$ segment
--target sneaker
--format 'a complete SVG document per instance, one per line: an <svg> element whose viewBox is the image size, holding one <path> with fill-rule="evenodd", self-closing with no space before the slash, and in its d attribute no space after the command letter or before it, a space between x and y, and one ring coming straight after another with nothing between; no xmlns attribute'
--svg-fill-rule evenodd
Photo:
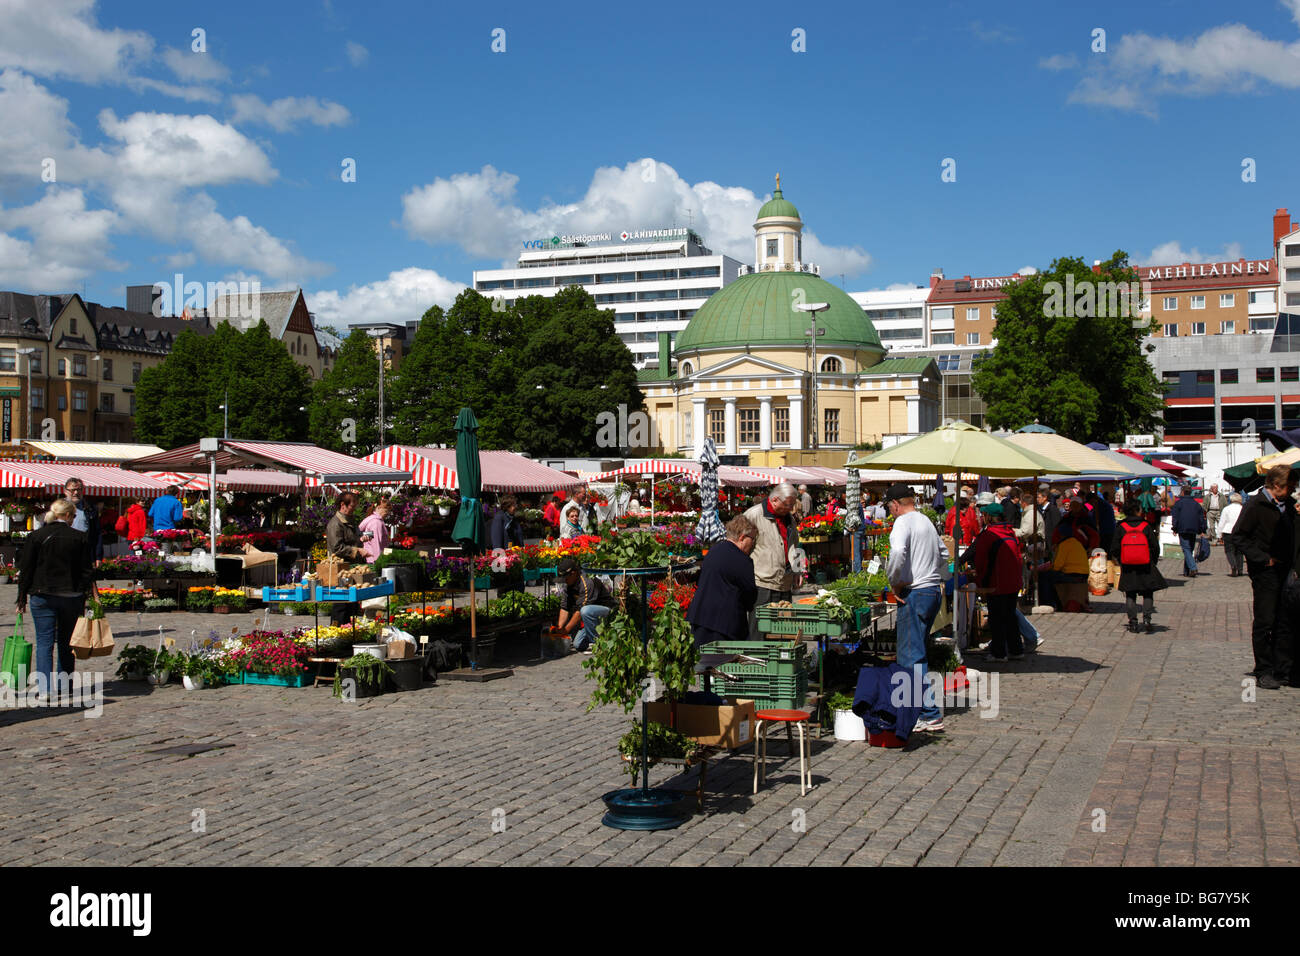
<svg viewBox="0 0 1300 956"><path fill-rule="evenodd" d="M1041 649L1045 642L1045 639L1040 637L1032 646L1025 646L1025 653L1036 653Z"/></svg>
<svg viewBox="0 0 1300 956"><path fill-rule="evenodd" d="M941 733L945 730L942 718L935 720L918 720L913 729L913 732Z"/></svg>
<svg viewBox="0 0 1300 956"><path fill-rule="evenodd" d="M594 653L594 649L589 647L581 652L584 656L589 656Z"/></svg>

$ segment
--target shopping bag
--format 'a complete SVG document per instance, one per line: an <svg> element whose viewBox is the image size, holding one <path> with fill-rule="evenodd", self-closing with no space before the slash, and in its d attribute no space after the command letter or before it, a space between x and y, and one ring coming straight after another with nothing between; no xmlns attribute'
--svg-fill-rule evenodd
<svg viewBox="0 0 1300 956"><path fill-rule="evenodd" d="M1204 562L1208 560L1210 555L1210 544L1207 536L1201 535L1198 539L1194 555L1194 560L1198 563Z"/></svg>
<svg viewBox="0 0 1300 956"><path fill-rule="evenodd" d="M33 653L33 644L24 638L22 615L18 613L14 633L6 639L0 664L0 682L7 683L12 687L19 690L24 689L27 676L30 672Z"/></svg>
<svg viewBox="0 0 1300 956"><path fill-rule="evenodd" d="M102 606L97 602L92 601L85 615L79 618L75 625L70 645L75 658L81 660L93 657L111 655L115 646L110 625L103 616Z"/></svg>

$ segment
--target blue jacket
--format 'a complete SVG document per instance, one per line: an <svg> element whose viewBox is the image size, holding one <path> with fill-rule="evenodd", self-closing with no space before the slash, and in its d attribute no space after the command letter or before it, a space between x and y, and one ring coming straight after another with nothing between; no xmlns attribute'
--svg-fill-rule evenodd
<svg viewBox="0 0 1300 956"><path fill-rule="evenodd" d="M524 544L520 522L515 519L505 510L500 510L493 516L489 528L489 549L494 550L499 548L506 549L513 545L520 547Z"/></svg>
<svg viewBox="0 0 1300 956"><path fill-rule="evenodd" d="M753 560L731 541L725 540L710 548L702 563L696 592L687 611L686 618L693 626L718 634L720 639L743 641L749 640L748 616L758 599Z"/></svg>
<svg viewBox="0 0 1300 956"><path fill-rule="evenodd" d="M869 732L892 731L901 739L907 740L920 715L919 697L924 688L913 689L913 673L894 662L886 666L865 666L860 669L853 707L853 712L862 718ZM900 698L904 704L900 707L894 702ZM936 695L943 691L936 686ZM937 680L942 680L941 675L936 675Z"/></svg>
<svg viewBox="0 0 1300 956"><path fill-rule="evenodd" d="M1183 495L1178 498L1172 509L1172 530L1178 535L1193 535L1204 533L1208 527L1206 515L1200 504L1190 495Z"/></svg>
<svg viewBox="0 0 1300 956"><path fill-rule="evenodd" d="M152 523L154 530L171 530L177 528L183 519L183 508L180 501L176 497L164 494L155 500L150 507L148 516Z"/></svg>

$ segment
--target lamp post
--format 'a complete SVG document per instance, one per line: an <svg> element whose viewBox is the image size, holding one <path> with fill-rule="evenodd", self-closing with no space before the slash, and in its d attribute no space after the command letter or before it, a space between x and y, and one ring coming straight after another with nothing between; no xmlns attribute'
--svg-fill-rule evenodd
<svg viewBox="0 0 1300 956"><path fill-rule="evenodd" d="M26 403L27 439L34 439L33 420L32 388L31 381L31 356L37 354L38 350L30 347L17 350L19 354L27 357L26 387Z"/></svg>
<svg viewBox="0 0 1300 956"><path fill-rule="evenodd" d="M810 449L815 452L818 448L818 437L817 392L818 374L816 345L818 337L825 334L825 329L817 329L817 313L829 309L829 303L801 303L794 306L795 310L811 314L812 327L805 331L805 335L811 338L812 383L810 416L811 420L811 440Z"/></svg>
<svg viewBox="0 0 1300 956"><path fill-rule="evenodd" d="M223 413L223 438L228 440L229 436L228 431L228 387L224 392L224 404L219 406Z"/></svg>
<svg viewBox="0 0 1300 956"><path fill-rule="evenodd" d="M379 371L378 418L379 448L383 448L385 431L384 384L385 364L393 357L393 349L389 346L384 344L384 339L388 333L383 330L370 333L371 337L375 339L378 345Z"/></svg>

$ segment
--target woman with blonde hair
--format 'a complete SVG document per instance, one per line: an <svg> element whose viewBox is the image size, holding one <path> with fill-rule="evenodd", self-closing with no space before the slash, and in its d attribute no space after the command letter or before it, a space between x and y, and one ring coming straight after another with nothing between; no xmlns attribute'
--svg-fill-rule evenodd
<svg viewBox="0 0 1300 956"><path fill-rule="evenodd" d="M59 684L55 681L54 652L58 647L58 674L69 675L76 669L70 642L77 620L84 614L87 595L93 585L93 559L86 534L73 528L71 523L76 514L76 505L68 499L59 499L51 506L44 525L25 540L19 566L18 595L15 610L18 615L24 613L30 596L33 622L36 630L36 645L33 663L36 673L43 675L44 683L43 693L53 694Z"/></svg>

